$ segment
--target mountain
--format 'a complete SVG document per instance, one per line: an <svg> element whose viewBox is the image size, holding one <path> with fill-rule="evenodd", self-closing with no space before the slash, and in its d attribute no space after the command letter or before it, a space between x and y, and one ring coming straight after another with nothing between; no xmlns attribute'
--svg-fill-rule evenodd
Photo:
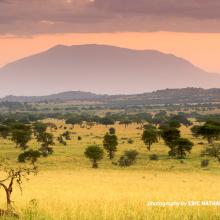
<svg viewBox="0 0 220 220"><path fill-rule="evenodd" d="M220 88L220 74L214 74L206 72L201 69L196 67L189 62L183 59L170 54L165 54L157 51L149 50L134 50L102 45L90 45L66 46L58 45L44 52L28 57L22 59L7 65L0 70L0 96L11 95L26 95L26 96L51 94L66 91L91 91L100 94L117 94L140 93L169 88L199 87L208 88Z"/></svg>
<svg viewBox="0 0 220 220"><path fill-rule="evenodd" d="M99 95L92 93L88 92L74 91L69 91L67 92L63 92L61 93L44 96L16 96L10 95L0 99L0 102L24 102L43 102L48 101L46 102L55 101L64 101L75 100L73 101L80 100L84 100L82 101L90 100L94 100L106 97L106 95Z"/></svg>
<svg viewBox="0 0 220 220"><path fill-rule="evenodd" d="M159 90L151 93L147 93L130 95L97 95L93 93L76 91L64 92L62 93L45 96L7 96L4 98L0 99L0 103L7 102L30 102L34 103L39 102L57 102L82 101L88 101L95 102L92 104L115 106L143 105L162 104L166 104L195 103L220 103L220 89L213 89L191 88L186 88L182 89L173 89Z"/></svg>

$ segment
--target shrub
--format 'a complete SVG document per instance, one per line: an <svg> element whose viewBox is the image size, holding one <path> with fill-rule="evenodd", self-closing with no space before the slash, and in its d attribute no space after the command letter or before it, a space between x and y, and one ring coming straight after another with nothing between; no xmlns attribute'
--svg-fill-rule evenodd
<svg viewBox="0 0 220 220"><path fill-rule="evenodd" d="M207 159L205 159L201 161L201 167L204 168L208 167L209 165L209 160Z"/></svg>
<svg viewBox="0 0 220 220"><path fill-rule="evenodd" d="M149 157L149 159L155 161L159 160L159 158L157 154L151 154Z"/></svg>
<svg viewBox="0 0 220 220"><path fill-rule="evenodd" d="M135 142L131 139L128 139L128 144L133 144Z"/></svg>
<svg viewBox="0 0 220 220"><path fill-rule="evenodd" d="M138 153L136 150L128 150L130 151L125 151L123 155L120 158L118 162L120 167L121 166L124 167L133 165L136 161L136 160Z"/></svg>

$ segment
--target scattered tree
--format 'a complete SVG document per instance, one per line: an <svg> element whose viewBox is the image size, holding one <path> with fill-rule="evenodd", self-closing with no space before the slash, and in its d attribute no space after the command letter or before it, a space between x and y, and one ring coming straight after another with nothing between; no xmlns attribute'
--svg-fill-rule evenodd
<svg viewBox="0 0 220 220"><path fill-rule="evenodd" d="M90 159L92 162L92 168L98 168L98 161L102 160L103 158L104 153L102 148L101 148L97 145L93 145L88 147L87 148L84 153L86 157Z"/></svg>
<svg viewBox="0 0 220 220"><path fill-rule="evenodd" d="M12 141L16 143L16 146L21 148L25 150L25 149L29 148L28 147L27 143L31 140L32 133L30 129L13 129L12 132Z"/></svg>
<svg viewBox="0 0 220 220"><path fill-rule="evenodd" d="M178 159L184 159L186 157L186 153L190 153L192 148L194 144L189 140L185 138L178 138L175 142L175 144L171 149L169 152L169 155L173 157L176 157Z"/></svg>
<svg viewBox="0 0 220 220"><path fill-rule="evenodd" d="M6 197L7 210L6 211L0 210L8 216L13 216L18 218L18 215L14 213L12 198L11 199L12 194L15 184L15 182L21 191L23 190L22 185L24 180L28 180L28 178L32 173L36 175L37 171L36 167L27 167L11 168L5 161L1 161L0 163L0 167L1 171L5 173L5 177L2 179L0 179L0 187L2 187L4 189Z"/></svg>
<svg viewBox="0 0 220 220"><path fill-rule="evenodd" d="M205 125L194 127L193 129L197 136L202 136L202 138L207 139L207 140L209 144L213 144L214 140L216 140L220 138L220 123L218 122L208 122L204 124Z"/></svg>
<svg viewBox="0 0 220 220"><path fill-rule="evenodd" d="M0 125L0 138L1 136L4 140L5 139L9 136L10 132L10 128L8 126L4 125Z"/></svg>
<svg viewBox="0 0 220 220"><path fill-rule="evenodd" d="M120 166L124 167L133 165L136 161L138 153L136 150L127 150L129 151L125 151L123 155L120 157L119 162L118 160Z"/></svg>
<svg viewBox="0 0 220 220"><path fill-rule="evenodd" d="M44 133L41 134L38 141L42 144L41 145L40 149L39 149L43 156L45 156L45 157L52 154L53 153L53 149L52 147L54 144L54 140L52 139L54 139L52 134L44 132Z"/></svg>
<svg viewBox="0 0 220 220"><path fill-rule="evenodd" d="M35 164L37 162L38 158L40 158L42 154L41 153L41 152L37 150L30 149L26 151L25 151L18 156L18 162L23 163L28 162L26 161L30 161L31 164L35 167L36 167Z"/></svg>
<svg viewBox="0 0 220 220"><path fill-rule="evenodd" d="M166 145L171 148L175 147L176 143L176 140L180 138L180 131L178 129L174 128L165 128L161 131L161 135Z"/></svg>
<svg viewBox="0 0 220 220"><path fill-rule="evenodd" d="M147 144L147 148L150 152L152 144L157 143L158 141L158 133L156 129L154 128L148 128L150 129L145 129L142 135L142 139L145 144L146 146Z"/></svg>
<svg viewBox="0 0 220 220"><path fill-rule="evenodd" d="M206 156L216 158L220 164L220 144L215 144L210 146L209 146L204 150L202 151L201 155L202 157Z"/></svg>
<svg viewBox="0 0 220 220"><path fill-rule="evenodd" d="M105 137L104 135L103 145L108 154L110 160L111 158L111 161L114 157L116 150L117 152L118 139L116 135L114 134L106 133Z"/></svg>

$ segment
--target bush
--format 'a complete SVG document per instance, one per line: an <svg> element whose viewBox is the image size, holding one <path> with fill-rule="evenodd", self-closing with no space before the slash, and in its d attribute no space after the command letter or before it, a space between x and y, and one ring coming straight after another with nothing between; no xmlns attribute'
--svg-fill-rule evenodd
<svg viewBox="0 0 220 220"><path fill-rule="evenodd" d="M78 136L78 141L81 141L82 139L82 137L80 136Z"/></svg>
<svg viewBox="0 0 220 220"><path fill-rule="evenodd" d="M201 167L204 168L208 167L209 165L209 160L207 159L205 159L201 161Z"/></svg>
<svg viewBox="0 0 220 220"><path fill-rule="evenodd" d="M128 139L128 144L133 144L135 142L131 139Z"/></svg>
<svg viewBox="0 0 220 220"><path fill-rule="evenodd" d="M133 165L136 161L136 160L138 153L136 150L128 150L130 151L125 151L123 155L120 158L118 162L120 167L121 166L124 167Z"/></svg>
<svg viewBox="0 0 220 220"><path fill-rule="evenodd" d="M159 160L159 158L157 154L151 154L149 157L149 159L155 161Z"/></svg>

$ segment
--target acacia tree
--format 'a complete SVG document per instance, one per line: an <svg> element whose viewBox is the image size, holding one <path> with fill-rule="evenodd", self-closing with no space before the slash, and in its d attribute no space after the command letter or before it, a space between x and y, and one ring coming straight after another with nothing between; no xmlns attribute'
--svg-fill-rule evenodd
<svg viewBox="0 0 220 220"><path fill-rule="evenodd" d="M208 122L201 126L197 126L192 128L192 132L194 133L194 136L200 136L205 139L207 139L207 140L209 144L213 144L214 140L216 140L220 138L220 123L216 122Z"/></svg>
<svg viewBox="0 0 220 220"><path fill-rule="evenodd" d="M184 159L186 157L186 153L190 153L192 148L194 144L189 140L185 138L178 138L175 142L174 146L173 146L169 152L169 155L173 157L176 157L178 159Z"/></svg>
<svg viewBox="0 0 220 220"><path fill-rule="evenodd" d="M0 137L4 139L6 139L9 135L10 134L10 130L8 126L4 125L0 125Z"/></svg>
<svg viewBox="0 0 220 220"><path fill-rule="evenodd" d="M5 191L7 208L6 210L0 210L0 216L8 216L19 217L17 214L13 213L13 207L11 198L14 187L17 185L22 192L22 183L26 180L28 180L28 177L32 174L37 174L37 168L36 163L38 159L42 154L44 157L45 150L49 145L53 143L53 139L52 136L44 132L37 132L42 134L39 135L39 139L42 143L41 147L44 151L34 150L30 149L25 151L18 156L18 162L22 163L31 162L23 166L16 167L15 165L11 166L8 164L6 160L0 160L0 175L4 177L0 177L0 187ZM13 124L11 127L11 133L12 139L16 144L23 149L29 148L27 144L31 137L32 132L30 127L26 125L22 124Z"/></svg>
<svg viewBox="0 0 220 220"><path fill-rule="evenodd" d="M42 154L39 150L36 150L30 149L26 151L25 151L18 156L18 162L22 163L26 163L24 162L28 161L35 167L36 167L35 163L37 162L38 158L40 158Z"/></svg>
<svg viewBox="0 0 220 220"><path fill-rule="evenodd" d="M53 148L51 147L55 144L54 142L54 138L52 134L45 132L43 133L39 136L38 141L39 143L40 141L41 145L40 149L39 149L43 156L46 157L49 155L51 155L53 152Z"/></svg>
<svg viewBox="0 0 220 220"><path fill-rule="evenodd" d="M2 187L5 192L6 198L7 209L4 211L5 210L1 210L1 215L6 215L6 216L10 215L11 216L18 217L18 215L14 213L12 197L12 193L15 185L16 184L20 190L21 191L23 190L22 185L25 180L28 180L28 177L32 174L37 174L37 170L36 167L21 167L17 168L11 167L5 161L1 161L0 164L0 168L1 172L3 172L6 174L0 180L0 187Z"/></svg>
<svg viewBox="0 0 220 220"><path fill-rule="evenodd" d="M200 126L199 125L195 125L191 128L191 132L193 137L198 138L200 136L199 133Z"/></svg>
<svg viewBox="0 0 220 220"><path fill-rule="evenodd" d="M38 137L42 134L46 132L47 128L47 124L45 124L41 122L37 122L33 124L33 130L34 134L38 140Z"/></svg>
<svg viewBox="0 0 220 220"><path fill-rule="evenodd" d="M165 143L168 147L172 149L174 146L175 148L176 142L176 140L180 138L180 131L178 129L174 128L165 127L167 128L163 128L161 132L161 136L163 139Z"/></svg>
<svg viewBox="0 0 220 220"><path fill-rule="evenodd" d="M157 143L158 141L158 133L156 129L157 128L146 128L143 133L142 135L142 139L145 144L146 146L147 144L147 148L150 152L152 144Z"/></svg>
<svg viewBox="0 0 220 220"><path fill-rule="evenodd" d="M105 125L107 127L109 125L114 125L115 123L115 122L111 117L105 116L107 117L102 118L99 120L100 124Z"/></svg>
<svg viewBox="0 0 220 220"><path fill-rule="evenodd" d="M104 135L103 145L108 154L110 160L112 160L114 158L115 154L116 150L117 152L118 139L115 133L112 134L108 132L109 133L106 133L105 137Z"/></svg>
<svg viewBox="0 0 220 220"><path fill-rule="evenodd" d="M26 129L17 129L17 128L12 130L12 135L11 133L12 137L11 138L14 143L15 141L16 146L22 148L20 149L24 149L24 150L28 148L27 142L28 143L31 139L32 133L31 129L27 127Z"/></svg>
<svg viewBox="0 0 220 220"><path fill-rule="evenodd" d="M127 118L120 120L119 124L121 124L125 126L126 129L130 123L131 124L132 124L132 120L131 120Z"/></svg>
<svg viewBox="0 0 220 220"><path fill-rule="evenodd" d="M209 146L204 150L202 151L201 156L206 156L216 158L220 164L220 144L215 144L210 146Z"/></svg>
<svg viewBox="0 0 220 220"><path fill-rule="evenodd" d="M104 153L102 148L101 148L97 145L91 145L93 146L88 146L85 151L84 154L84 155L92 161L92 168L98 168L98 161L102 160L103 158Z"/></svg>

